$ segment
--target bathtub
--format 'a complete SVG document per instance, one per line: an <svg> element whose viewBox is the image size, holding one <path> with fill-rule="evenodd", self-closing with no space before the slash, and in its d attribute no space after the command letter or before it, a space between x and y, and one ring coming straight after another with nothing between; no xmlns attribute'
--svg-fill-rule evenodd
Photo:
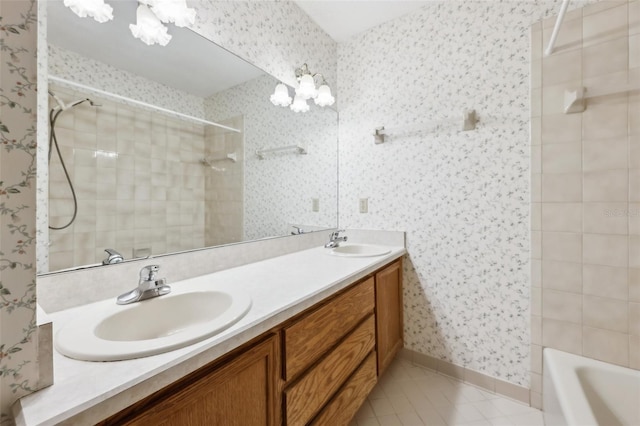
<svg viewBox="0 0 640 426"><path fill-rule="evenodd" d="M598 425L602 426L631 425L635 426L640 425L640 371L622 367L552 349L545 348L543 354L544 371L543 382L543 401L545 426L579 426Z"/></svg>

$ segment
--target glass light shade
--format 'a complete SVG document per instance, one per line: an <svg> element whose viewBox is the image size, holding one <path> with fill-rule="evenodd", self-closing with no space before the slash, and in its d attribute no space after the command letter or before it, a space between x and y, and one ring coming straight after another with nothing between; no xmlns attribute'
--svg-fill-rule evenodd
<svg viewBox="0 0 640 426"><path fill-rule="evenodd" d="M173 23L179 27L192 26L195 22L196 10L188 7L185 0L147 0L143 2L151 6L152 11L157 17L161 21L165 23Z"/></svg>
<svg viewBox="0 0 640 426"><path fill-rule="evenodd" d="M98 23L103 23L113 19L113 8L109 5L104 3L104 0L64 0L64 5L72 10L77 15L80 17L93 17Z"/></svg>
<svg viewBox="0 0 640 426"><path fill-rule="evenodd" d="M304 100L309 99L314 97L318 94L315 86L315 82L313 78L310 74L305 74L300 77L299 86L296 90L296 95L301 96Z"/></svg>
<svg viewBox="0 0 640 426"><path fill-rule="evenodd" d="M296 112L305 112L309 111L310 108L305 99L298 95L296 95L290 107L292 111Z"/></svg>
<svg viewBox="0 0 640 426"><path fill-rule="evenodd" d="M146 5L140 4L137 9L137 25L130 24L129 27L134 37L139 39L148 45L159 44L165 47L171 39L173 37L167 33L167 27L163 25L157 17L151 11Z"/></svg>
<svg viewBox="0 0 640 426"><path fill-rule="evenodd" d="M317 96L314 100L316 105L323 107L333 105L335 101L335 97L331 95L331 90L327 84L323 84L318 88L318 92Z"/></svg>
<svg viewBox="0 0 640 426"><path fill-rule="evenodd" d="M281 106L285 107L291 105L292 99L289 95L287 86L283 83L279 83L276 87L274 92L271 96L270 99L273 104L277 106Z"/></svg>

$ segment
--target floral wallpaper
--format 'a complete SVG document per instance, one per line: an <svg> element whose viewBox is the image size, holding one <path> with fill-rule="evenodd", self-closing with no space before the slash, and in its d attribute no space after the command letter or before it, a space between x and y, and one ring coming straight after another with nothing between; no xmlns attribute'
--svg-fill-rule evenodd
<svg viewBox="0 0 640 426"><path fill-rule="evenodd" d="M204 102L208 119L222 120L239 115L244 116L244 239L255 239L288 234L292 229L291 224L301 225L303 229L311 227L334 227L337 223L337 172L336 168L338 152L337 112L330 108L320 108L310 101L311 111L304 113L295 113L288 108L274 106L269 99L278 81L267 74L210 97ZM262 149L285 147L293 145L304 145L308 154L303 155L290 151L265 155L261 161L255 152ZM319 199L319 212L312 211L312 198Z"/></svg>
<svg viewBox="0 0 640 426"><path fill-rule="evenodd" d="M558 12L559 2L428 2L421 10L378 26L337 47L340 103L340 227L406 230L408 259L405 265L405 345L410 349L525 387L529 385L530 326L529 225L530 152L529 147L529 27L533 22ZM476 109L480 120L476 131L460 132L464 109ZM390 130L385 143L375 146L372 132L381 125ZM358 198L369 198L369 214L358 212Z"/></svg>
<svg viewBox="0 0 640 426"><path fill-rule="evenodd" d="M320 70L330 85L336 85L337 81L336 43L322 30L292 1L189 1L190 6L197 10L197 19L193 30L286 83L292 86L296 83L294 70L305 62L313 70Z"/></svg>
<svg viewBox="0 0 640 426"><path fill-rule="evenodd" d="M36 63L37 5L35 0L0 2L0 238L0 424L14 423L10 414L10 406L17 398L32 391L37 386L37 343L35 315L36 302L35 285L35 226L36 128L35 124L36 106Z"/></svg>

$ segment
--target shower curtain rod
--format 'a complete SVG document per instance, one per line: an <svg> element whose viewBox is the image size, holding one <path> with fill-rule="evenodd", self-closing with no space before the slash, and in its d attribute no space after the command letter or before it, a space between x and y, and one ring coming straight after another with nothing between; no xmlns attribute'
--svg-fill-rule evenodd
<svg viewBox="0 0 640 426"><path fill-rule="evenodd" d="M562 23L570 0L563 0L563 2L554 27L549 43L544 53L545 56L549 56L552 54L558 34Z"/></svg>
<svg viewBox="0 0 640 426"><path fill-rule="evenodd" d="M88 91L113 99L123 101L154 110L176 117L196 122L202 124L210 125L237 133L242 133L241 130L214 122L202 119L175 111L156 106L148 103L112 93L78 83L73 82L50 74L47 80L78 88L83 90Z"/></svg>

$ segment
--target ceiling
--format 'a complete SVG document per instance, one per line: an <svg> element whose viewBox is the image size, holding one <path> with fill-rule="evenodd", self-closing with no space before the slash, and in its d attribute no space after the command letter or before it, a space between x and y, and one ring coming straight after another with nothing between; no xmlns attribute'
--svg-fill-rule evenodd
<svg viewBox="0 0 640 426"><path fill-rule="evenodd" d="M296 0L295 3L317 24L332 38L338 42L344 42L358 34L386 22L407 14L424 6L428 2L423 0L358 0L354 1L330 0Z"/></svg>

